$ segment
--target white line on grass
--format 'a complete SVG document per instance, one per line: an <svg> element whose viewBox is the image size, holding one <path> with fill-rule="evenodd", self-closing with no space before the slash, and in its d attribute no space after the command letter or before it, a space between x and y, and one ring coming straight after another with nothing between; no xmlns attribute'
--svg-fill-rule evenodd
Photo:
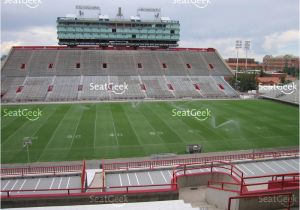
<svg viewBox="0 0 300 210"><path fill-rule="evenodd" d="M96 142L95 144L96 140L96 129L97 125L96 127L97 119L97 104L95 110L96 108L96 115L94 121L94 135L93 142L94 150L96 147Z"/></svg>
<svg viewBox="0 0 300 210"><path fill-rule="evenodd" d="M67 114L71 108L71 106L67 112L66 111L63 117L60 121L59 123L53 132L50 139L47 143L43 149L43 150L37 161L38 162L44 154L47 149L47 148L53 140L55 136L55 135L57 132L60 127L61 129L61 126L60 126L66 116L68 116L68 114Z"/></svg>
<svg viewBox="0 0 300 210"><path fill-rule="evenodd" d="M112 118L112 122L115 136L116 140L117 146L119 146L118 138L117 135L114 121L113 115L111 109L110 110Z"/></svg>

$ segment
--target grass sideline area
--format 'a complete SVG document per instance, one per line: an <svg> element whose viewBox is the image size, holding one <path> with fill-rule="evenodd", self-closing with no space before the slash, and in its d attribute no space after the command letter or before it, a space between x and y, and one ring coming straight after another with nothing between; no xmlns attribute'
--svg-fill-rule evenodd
<svg viewBox="0 0 300 210"><path fill-rule="evenodd" d="M113 103L78 104L18 105L3 105L1 113L2 118L1 131L1 163L27 163L27 149L22 147L23 137L31 137L33 144L29 146L31 162L62 161L74 160L131 157L145 156L162 153L174 153L181 154L185 152L185 145L197 143L203 145L204 152L292 146L298 146L299 134L298 107L283 104L265 100L205 100L201 101L182 101L172 102L168 101L156 102L135 102ZM22 110L27 109L23 114L28 114L29 111L40 110L41 117L33 121L17 114L18 109ZM186 110L209 110L211 114L204 118L191 116L182 116L187 114ZM174 110L180 111L180 116L174 116ZM9 112L13 116L4 116Z"/></svg>

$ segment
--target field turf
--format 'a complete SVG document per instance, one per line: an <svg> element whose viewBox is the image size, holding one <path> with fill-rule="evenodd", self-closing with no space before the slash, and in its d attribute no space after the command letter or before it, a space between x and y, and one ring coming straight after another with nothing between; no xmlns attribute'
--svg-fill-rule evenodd
<svg viewBox="0 0 300 210"><path fill-rule="evenodd" d="M44 161L59 161L144 156L162 153L176 153L180 154L185 152L185 145L196 143L203 145L204 152L262 148L293 146L298 145L299 133L298 107L262 100L231 101L226 100L209 101L148 102L101 103L95 104L14 105L10 106L2 106L1 141L1 163L25 163L27 159L26 148L22 147L23 137L31 137L33 143L29 147L31 162ZM192 108L202 110L209 109L212 115L204 121L200 121L193 117L186 117L172 116L172 109L185 110ZM4 116L4 110L11 111L23 109L35 110L39 108L42 112L42 116L34 121L30 121L24 117Z"/></svg>

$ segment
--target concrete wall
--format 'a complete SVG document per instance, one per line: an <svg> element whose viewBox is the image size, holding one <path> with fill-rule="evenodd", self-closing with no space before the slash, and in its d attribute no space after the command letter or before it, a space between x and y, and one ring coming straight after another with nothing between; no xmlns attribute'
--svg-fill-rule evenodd
<svg viewBox="0 0 300 210"><path fill-rule="evenodd" d="M287 208L287 202L288 196L283 196L285 195L279 196L275 196L269 195L271 196L264 197L246 198L240 199L239 204L239 210L252 210L254 209L265 210L282 209ZM293 190L295 191L290 191L293 193L291 206L294 207L299 207L299 191L297 190ZM234 210L237 208L232 208L232 210Z"/></svg>
<svg viewBox="0 0 300 210"><path fill-rule="evenodd" d="M29 198L20 198L16 199L12 198L4 199L1 200L1 208L16 208L25 207L48 206L57 206L70 205L97 204L118 203L141 202L153 201L170 200L176 200L180 197L178 191L173 191L171 192L158 192L144 193L128 194L106 195L93 194L76 196L67 196L51 197Z"/></svg>

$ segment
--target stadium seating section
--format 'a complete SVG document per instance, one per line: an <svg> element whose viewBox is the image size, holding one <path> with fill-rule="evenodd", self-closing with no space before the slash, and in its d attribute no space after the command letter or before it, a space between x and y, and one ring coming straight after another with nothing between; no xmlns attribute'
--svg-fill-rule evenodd
<svg viewBox="0 0 300 210"><path fill-rule="evenodd" d="M95 49L42 47L38 48L22 47L13 47L1 70L2 75L1 84L1 98L2 102L58 101L99 100L155 99L198 98L228 98L237 97L237 94L224 78L232 76L232 73L220 56L215 50L195 50L189 49L183 50L116 50L112 49L106 50ZM117 94L113 91L99 91L91 90L90 83L99 84L107 84L111 83L116 84L128 83L128 89L122 94Z"/></svg>

